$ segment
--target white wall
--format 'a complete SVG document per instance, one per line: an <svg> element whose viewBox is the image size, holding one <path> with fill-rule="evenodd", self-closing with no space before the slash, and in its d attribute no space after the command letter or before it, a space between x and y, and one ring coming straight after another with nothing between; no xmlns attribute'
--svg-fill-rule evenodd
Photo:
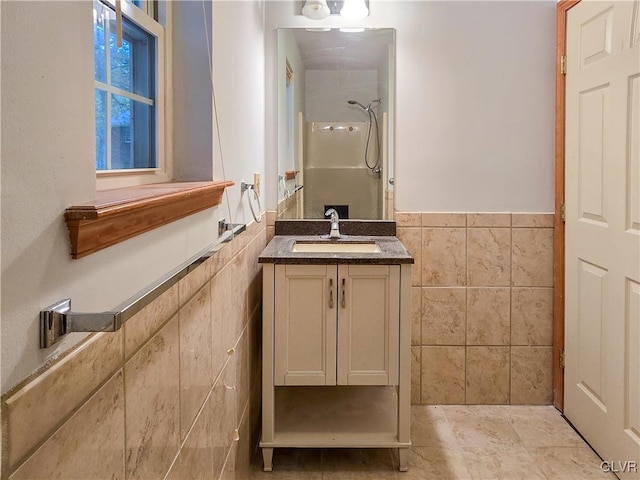
<svg viewBox="0 0 640 480"><path fill-rule="evenodd" d="M304 67L296 39L291 31L284 30L279 32L280 38L277 65L276 69L278 78L278 95L277 120L278 124L288 126L287 113L286 86L286 61L293 70L293 81L294 97L293 101L294 119L294 133L293 158L288 158L288 137L287 126L278 130L278 171L282 176L286 170L296 170L300 162L299 153L299 131L297 118L300 112L306 118L305 103L305 87L306 77ZM284 189L278 192L280 199L284 198Z"/></svg>
<svg viewBox="0 0 640 480"><path fill-rule="evenodd" d="M305 87L307 120L317 122L351 122L368 121L368 114L359 107L348 104L348 100L355 100L366 105L371 101L380 97L378 78L378 72L374 70L349 70L337 69L335 70L307 70Z"/></svg>
<svg viewBox="0 0 640 480"><path fill-rule="evenodd" d="M91 2L43 2L1 1L1 82L2 86L1 137L2 246L1 257L2 278L1 371L3 393L51 358L82 338L82 334L75 334L57 346L42 351L38 347L38 313L40 309L65 297L70 297L75 311L99 311L113 308L213 242L217 236L217 219L228 216L226 204L188 217L78 260L70 260L68 235L63 218L64 209L69 205L93 199L95 194L93 55ZM223 2L214 6L214 67L219 71L216 84L227 179L237 182L229 191L229 202L234 222L248 222L251 218L245 199L240 199L240 182L256 171L264 173L264 84L263 7L261 2ZM214 178L221 178L219 157L214 162ZM188 123L173 125L176 129L193 127ZM204 28L201 19L192 29Z"/></svg>
<svg viewBox="0 0 640 480"><path fill-rule="evenodd" d="M187 1L174 1L169 3L172 14L170 18L172 36L170 46L171 50L172 84L170 95L172 107L171 125L175 127L172 131L172 156L190 158L185 162L175 162L174 173L175 179L184 181L209 180L213 179L213 168L212 159L213 143L211 134L213 121L212 110L213 106L211 101L202 101L211 97L210 63L208 58L212 39L211 2L204 3L208 20L206 31L203 19L203 6L201 2Z"/></svg>
<svg viewBox="0 0 640 480"><path fill-rule="evenodd" d="M396 58L395 193L396 209L402 211L553 211L553 173L555 2L546 0L509 2L459 1L370 1L370 17L356 23L372 27L396 28ZM342 26L348 23L337 17L316 22L299 15L299 1L269 1L266 5L267 116L275 118L274 52L276 27ZM271 183L275 183L276 125L267 122L267 165ZM268 206L275 206L275 194L269 191Z"/></svg>
<svg viewBox="0 0 640 480"><path fill-rule="evenodd" d="M226 177L236 182L235 186L228 190L230 207L224 205L222 214L228 222L230 209L233 222L246 222L253 220L248 204L248 194L240 195L240 182L253 183L253 173L259 173L261 178L261 208L265 210L265 136L264 41L264 1L215 1L213 6L213 38L214 80L219 128L220 144L214 121L214 178L223 177L220 148L221 142ZM274 176L274 190L276 180Z"/></svg>

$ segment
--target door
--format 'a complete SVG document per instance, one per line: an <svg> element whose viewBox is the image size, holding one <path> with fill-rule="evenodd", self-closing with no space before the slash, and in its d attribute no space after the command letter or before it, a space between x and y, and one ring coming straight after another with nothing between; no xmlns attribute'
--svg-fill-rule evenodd
<svg viewBox="0 0 640 480"><path fill-rule="evenodd" d="M399 339L399 266L379 265L339 265L338 270L338 294L339 298L338 315L338 385L398 385Z"/></svg>
<svg viewBox="0 0 640 480"><path fill-rule="evenodd" d="M565 415L596 450L622 478L639 478L640 452L640 9L638 0L613 2L583 0L568 11L567 24L566 125L565 162L566 240L565 269Z"/></svg>
<svg viewBox="0 0 640 480"><path fill-rule="evenodd" d="M336 385L336 285L336 265L276 265L275 274L275 320L274 343L275 347L274 384L278 386L287 385Z"/></svg>

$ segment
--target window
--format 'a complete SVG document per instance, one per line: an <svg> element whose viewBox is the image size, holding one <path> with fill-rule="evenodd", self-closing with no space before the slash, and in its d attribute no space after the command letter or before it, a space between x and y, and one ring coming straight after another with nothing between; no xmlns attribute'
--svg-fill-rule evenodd
<svg viewBox="0 0 640 480"><path fill-rule="evenodd" d="M163 138L163 79L162 64L163 28L144 9L153 6L154 2L135 1L122 3L122 45L118 48L116 38L116 10L110 0L93 0L95 98L95 129L96 149L95 166L98 173L134 173L154 172L163 168L162 142Z"/></svg>

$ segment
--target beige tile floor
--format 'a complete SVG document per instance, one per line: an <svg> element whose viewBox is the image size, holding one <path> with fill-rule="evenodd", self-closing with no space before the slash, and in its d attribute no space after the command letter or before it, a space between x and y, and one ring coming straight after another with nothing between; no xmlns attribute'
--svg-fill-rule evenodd
<svg viewBox="0 0 640 480"><path fill-rule="evenodd" d="M274 453L274 472L262 472L260 454L256 455L251 468L251 480L473 480L570 480L615 479L615 475L604 473L600 468L601 460L569 425L555 408L550 406L412 406L412 446L409 472L398 472L396 461L390 449L347 449L325 450L297 449L276 449Z"/></svg>

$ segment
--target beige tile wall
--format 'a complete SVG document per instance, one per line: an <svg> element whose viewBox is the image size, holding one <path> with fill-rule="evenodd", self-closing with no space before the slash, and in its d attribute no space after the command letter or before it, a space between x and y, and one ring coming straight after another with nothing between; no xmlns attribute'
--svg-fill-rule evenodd
<svg viewBox="0 0 640 480"><path fill-rule="evenodd" d="M412 274L412 404L550 404L552 400L552 378L553 214L501 213L413 213L395 212L398 236L415 258Z"/></svg>
<svg viewBox="0 0 640 480"><path fill-rule="evenodd" d="M278 205L277 214L278 219L300 219L304 218L303 205L303 199L304 189L300 189L280 201Z"/></svg>
<svg viewBox="0 0 640 480"><path fill-rule="evenodd" d="M13 480L41 478L82 479L114 478L127 479L173 479L204 478L247 479L250 453L257 442L260 401L260 341L262 276L257 257L267 242L266 222L249 225L247 229L125 324L119 332L97 334L34 378L29 379L2 398L2 477ZM236 427L239 431L239 441L233 439Z"/></svg>
<svg viewBox="0 0 640 480"><path fill-rule="evenodd" d="M277 218L282 220L289 219L300 219L304 218L303 205L304 188L299 190L279 202L277 210ZM393 219L394 213L393 209L394 201L394 190L385 190L386 204L385 219Z"/></svg>

